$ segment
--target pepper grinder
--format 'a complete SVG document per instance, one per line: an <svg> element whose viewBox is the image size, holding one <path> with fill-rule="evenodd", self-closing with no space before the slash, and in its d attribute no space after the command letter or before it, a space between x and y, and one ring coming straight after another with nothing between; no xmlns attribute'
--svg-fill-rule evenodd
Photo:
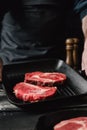
<svg viewBox="0 0 87 130"><path fill-rule="evenodd" d="M77 38L73 38L73 60L74 66L73 67L76 71L78 68L78 47L79 39Z"/></svg>
<svg viewBox="0 0 87 130"><path fill-rule="evenodd" d="M67 64L73 68L73 44L74 40L72 38L68 38L68 40L67 38L65 42L66 46L66 64Z"/></svg>

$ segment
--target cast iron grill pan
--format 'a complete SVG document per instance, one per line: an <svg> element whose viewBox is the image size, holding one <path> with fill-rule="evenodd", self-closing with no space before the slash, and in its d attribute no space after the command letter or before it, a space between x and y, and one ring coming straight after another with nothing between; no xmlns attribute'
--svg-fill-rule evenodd
<svg viewBox="0 0 87 130"><path fill-rule="evenodd" d="M57 124L58 122L72 118L86 116L87 118L87 107L82 107L84 108L77 108L62 110L54 112L50 112L52 113L46 115L46 114L40 117L35 127L35 130L53 130L53 126Z"/></svg>
<svg viewBox="0 0 87 130"><path fill-rule="evenodd" d="M42 59L44 60L29 61L17 63L8 65L4 65L3 72L3 85L7 96L10 102L20 107L24 108L28 108L28 107L33 109L34 108L35 110L37 106L37 109L40 105L40 109L42 106L42 110L44 107L45 109L50 108L54 108L59 105L60 108L62 104L63 105L66 105L67 103L67 97L70 101L70 98L78 97L79 96L87 93L87 81L76 72L70 67L61 60L57 59ZM65 74L66 74L67 78L66 82L62 85L59 85L58 88L57 93L52 97L45 99L45 100L33 103L28 102L24 102L20 100L18 100L15 96L13 92L13 87L15 84L24 80L24 74L27 72L32 72L35 71L52 72L61 72Z"/></svg>

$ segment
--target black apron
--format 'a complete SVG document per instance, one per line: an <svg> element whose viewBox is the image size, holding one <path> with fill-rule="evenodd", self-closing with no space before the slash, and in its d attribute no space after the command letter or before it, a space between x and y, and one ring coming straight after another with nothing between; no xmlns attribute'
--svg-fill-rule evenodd
<svg viewBox="0 0 87 130"><path fill-rule="evenodd" d="M67 10L67 5L64 0L63 0L60 2L57 0L33 0L26 0L20 1L16 0L11 2L13 3L12 5L9 11L10 12L7 12L3 20L2 27L1 40L1 44L0 57L3 59L4 63L4 64L8 64L9 62L13 62L23 60L41 58L52 57L64 59L65 54L64 49L65 51L65 46L64 42L65 38L65 17L66 13L65 10Z"/></svg>

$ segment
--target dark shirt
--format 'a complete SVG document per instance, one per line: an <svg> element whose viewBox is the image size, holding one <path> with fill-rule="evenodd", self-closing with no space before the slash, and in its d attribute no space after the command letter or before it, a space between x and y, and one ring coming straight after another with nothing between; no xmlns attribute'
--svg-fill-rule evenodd
<svg viewBox="0 0 87 130"><path fill-rule="evenodd" d="M78 15L79 13L81 20L86 14L87 16L87 0L76 0L74 6L75 4L74 9L75 10Z"/></svg>
<svg viewBox="0 0 87 130"><path fill-rule="evenodd" d="M2 12L0 18L4 20L2 22L1 41L1 45L0 56L3 60L5 65L6 64L9 64L8 63L22 60L35 58L56 57L64 59L63 58L63 54L65 57L64 49L65 51L65 47L64 43L66 36L66 24L67 14L71 11L73 10L73 4L74 0L27 0L9 0L4 2L4 0L2 0L2 3L0 4Z"/></svg>

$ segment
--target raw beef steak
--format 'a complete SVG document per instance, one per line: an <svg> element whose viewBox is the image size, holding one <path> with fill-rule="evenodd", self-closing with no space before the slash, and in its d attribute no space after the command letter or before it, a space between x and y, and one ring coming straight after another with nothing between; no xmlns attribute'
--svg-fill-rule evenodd
<svg viewBox="0 0 87 130"><path fill-rule="evenodd" d="M37 71L37 72L26 73L25 76L24 82L26 82L38 85L43 86L52 86L57 85L63 83L66 79L66 75L62 73L54 72L41 72Z"/></svg>
<svg viewBox="0 0 87 130"><path fill-rule="evenodd" d="M75 118L74 118L62 121L54 126L53 130L87 130L87 117L77 117Z"/></svg>
<svg viewBox="0 0 87 130"><path fill-rule="evenodd" d="M13 90L15 94L15 96L19 99L23 100L24 101L34 102L45 99L46 98L52 96L56 93L57 89L56 87L43 87L31 84L23 82L19 82L21 83L17 83L14 87Z"/></svg>

